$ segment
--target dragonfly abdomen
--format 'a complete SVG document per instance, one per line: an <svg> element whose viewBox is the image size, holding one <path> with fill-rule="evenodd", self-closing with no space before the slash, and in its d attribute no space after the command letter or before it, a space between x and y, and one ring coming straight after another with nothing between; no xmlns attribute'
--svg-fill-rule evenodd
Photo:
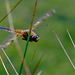
<svg viewBox="0 0 75 75"><path fill-rule="evenodd" d="M10 32L11 32L10 28L0 26L0 29Z"/></svg>

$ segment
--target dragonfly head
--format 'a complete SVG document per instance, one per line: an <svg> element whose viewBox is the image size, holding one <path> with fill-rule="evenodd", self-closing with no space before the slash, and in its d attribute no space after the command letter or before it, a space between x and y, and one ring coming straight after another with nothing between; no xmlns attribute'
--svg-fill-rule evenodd
<svg viewBox="0 0 75 75"><path fill-rule="evenodd" d="M33 40L33 41L38 42L40 38L38 35L34 35L29 38Z"/></svg>

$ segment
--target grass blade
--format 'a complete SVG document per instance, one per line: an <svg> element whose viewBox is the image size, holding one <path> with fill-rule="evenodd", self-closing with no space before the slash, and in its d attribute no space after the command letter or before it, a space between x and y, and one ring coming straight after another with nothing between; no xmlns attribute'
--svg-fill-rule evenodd
<svg viewBox="0 0 75 75"><path fill-rule="evenodd" d="M16 74L17 75L18 75L18 74L14 66L9 58L1 45L0 46L0 50L1 48L3 52L9 62L13 69Z"/></svg>
<svg viewBox="0 0 75 75"><path fill-rule="evenodd" d="M37 75L41 75L42 72L41 69Z"/></svg>
<svg viewBox="0 0 75 75"><path fill-rule="evenodd" d="M36 51L37 47L37 44L33 54L29 67L30 70L31 66L31 65L33 61Z"/></svg>
<svg viewBox="0 0 75 75"><path fill-rule="evenodd" d="M19 75L21 75L22 70L24 61L26 54L27 50L30 37L30 35L33 23L35 14L35 12L37 4L37 0L36 0L34 10L32 19L30 29L27 41L24 53L23 60L21 64Z"/></svg>
<svg viewBox="0 0 75 75"><path fill-rule="evenodd" d="M13 11L20 3L22 0L19 0L15 6L3 17L0 21L1 22Z"/></svg>
<svg viewBox="0 0 75 75"><path fill-rule="evenodd" d="M75 49L75 45L73 40L70 34L68 29L66 29L67 32L72 43Z"/></svg>
<svg viewBox="0 0 75 75"><path fill-rule="evenodd" d="M44 53L43 53L40 58L32 72L32 75L34 75L34 74L40 63L44 55Z"/></svg>
<svg viewBox="0 0 75 75"><path fill-rule="evenodd" d="M23 56L22 51L18 42L17 39L14 41L19 54L19 55L21 59L22 62ZM31 75L28 67L25 61L24 60L23 66L25 70L27 75Z"/></svg>
<svg viewBox="0 0 75 75"><path fill-rule="evenodd" d="M59 38L55 32L53 31L57 39L63 50L71 64L75 71L75 66L74 65L67 52Z"/></svg>
<svg viewBox="0 0 75 75"><path fill-rule="evenodd" d="M0 55L0 59L5 70L7 74L8 75L9 75L9 74L5 65L3 61L1 56Z"/></svg>
<svg viewBox="0 0 75 75"><path fill-rule="evenodd" d="M20 51L22 51L16 38L16 36L14 42L18 51L19 55L22 61L23 56L22 52ZM11 12L8 16L9 24L10 24L10 28L14 31L14 29L12 17ZM24 62L24 66L23 64L25 70L28 75L30 75L30 72L26 63L27 62ZM9 2L10 1L6 0L6 4L7 12L8 14L10 10ZM21 1L23 0L19 0ZM18 3L17 2L17 4L18 4ZM16 4L16 6L17 6L17 5Z"/></svg>
<svg viewBox="0 0 75 75"><path fill-rule="evenodd" d="M27 41L24 54L22 63L21 64L19 75L21 75L22 70L25 58L26 54L29 41L30 36L29 34Z"/></svg>

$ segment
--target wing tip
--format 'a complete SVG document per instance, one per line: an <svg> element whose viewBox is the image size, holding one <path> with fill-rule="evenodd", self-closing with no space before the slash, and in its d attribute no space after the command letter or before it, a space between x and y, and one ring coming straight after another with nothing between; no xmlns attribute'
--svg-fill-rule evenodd
<svg viewBox="0 0 75 75"><path fill-rule="evenodd" d="M54 15L56 12L56 10L52 8L51 11Z"/></svg>

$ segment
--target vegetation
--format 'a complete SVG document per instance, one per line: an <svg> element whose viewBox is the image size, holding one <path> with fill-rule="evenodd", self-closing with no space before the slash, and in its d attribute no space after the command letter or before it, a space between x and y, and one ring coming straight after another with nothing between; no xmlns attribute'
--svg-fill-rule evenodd
<svg viewBox="0 0 75 75"><path fill-rule="evenodd" d="M43 52L44 52L44 55L34 75L36 75L40 70L42 71L41 75L74 75L75 73L75 72L72 66L66 56L57 40L53 32L51 31L55 31L59 37L64 46L68 53L70 57L74 64L75 64L75 49L72 44L66 30L67 28L71 34L73 40L75 41L75 32L74 34L75 27L74 29L75 21L75 9L74 11L75 5L75 1L73 0L55 0L57 1L49 0L38 0L37 6L36 9L35 17L34 21L35 21L45 12L53 8L56 10L56 14L50 18L40 24L39 26L47 25L48 23L48 27L43 28L39 30L35 31L40 37L40 39L38 43L34 42L29 42L29 44L25 59L28 66L30 65L30 62L32 58L32 57L37 44L37 47L34 59L31 66L30 71L32 72L36 64L39 60ZM12 13L14 28L17 29L26 29L30 27L32 17L34 8L35 0L22 0L22 1L16 8ZM21 60L17 51L16 47L14 43L12 43L5 51L9 57L15 67L19 74L20 64L21 66ZM0 51L0 55L1 55L4 62L8 70L9 74L13 74L15 75L15 73L12 68L2 51ZM0 19L2 19L7 12L6 11L5 0L0 0ZM22 40L19 36L18 40L23 53L24 53L25 45L26 45L26 41ZM7 31L0 30L0 36L1 34L0 41L1 43L3 39L11 33L5 32ZM8 17L0 23L0 26L9 27ZM5 75L6 73L2 65L1 60L0 62L0 75ZM18 1L19 0L9 0L11 9ZM25 73L25 71L23 67L22 74L24 75Z"/></svg>

